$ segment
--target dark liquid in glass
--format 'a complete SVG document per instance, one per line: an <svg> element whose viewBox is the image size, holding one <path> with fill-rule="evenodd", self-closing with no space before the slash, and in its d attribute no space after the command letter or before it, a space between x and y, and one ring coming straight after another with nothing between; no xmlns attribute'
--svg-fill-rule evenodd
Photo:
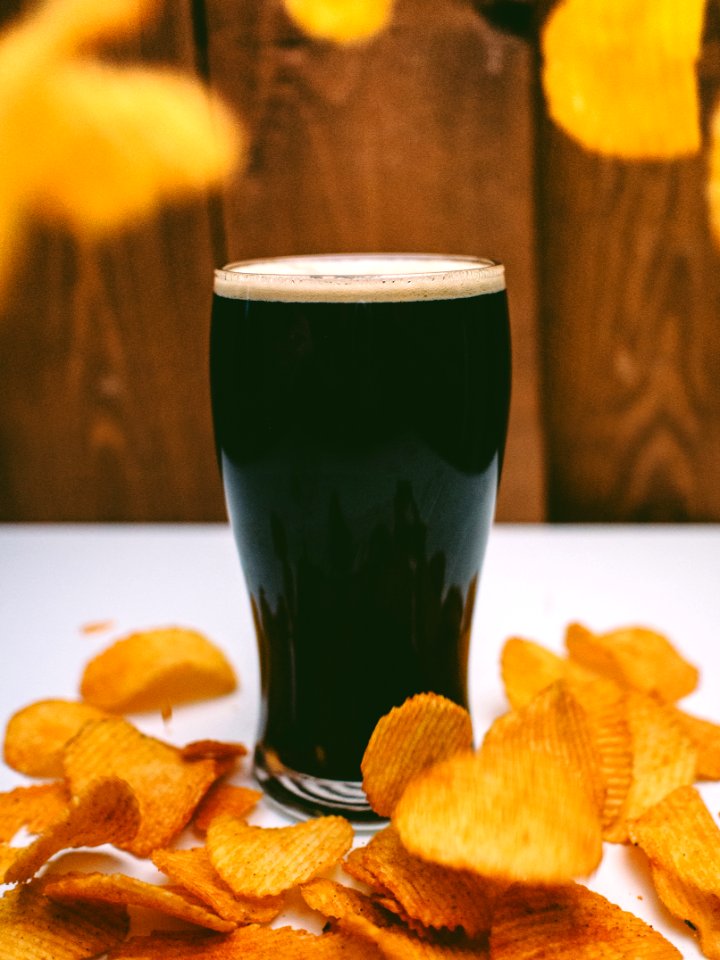
<svg viewBox="0 0 720 960"><path fill-rule="evenodd" d="M492 518L506 432L510 382L510 346L505 291L455 299L414 302L319 303L249 301L214 295L211 341L211 379L216 438L230 516L251 597L259 645L262 681L261 762L329 780L358 781L363 750L379 717L416 692L434 690L466 706L468 644L477 579Z"/></svg>

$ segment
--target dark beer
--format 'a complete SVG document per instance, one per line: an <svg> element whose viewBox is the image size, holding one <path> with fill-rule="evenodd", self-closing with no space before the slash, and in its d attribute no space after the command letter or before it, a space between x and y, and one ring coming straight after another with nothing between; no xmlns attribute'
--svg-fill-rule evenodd
<svg viewBox="0 0 720 960"><path fill-rule="evenodd" d="M466 706L468 646L477 581L493 512L506 432L510 382L509 330L502 267L479 260L416 257L290 258L228 268L217 273L211 333L211 384L216 437L228 509L252 603L259 648L262 686L262 715L256 769L272 796L307 810L347 809L361 819L365 802L358 787L362 754L378 717L416 692L434 690Z"/></svg>

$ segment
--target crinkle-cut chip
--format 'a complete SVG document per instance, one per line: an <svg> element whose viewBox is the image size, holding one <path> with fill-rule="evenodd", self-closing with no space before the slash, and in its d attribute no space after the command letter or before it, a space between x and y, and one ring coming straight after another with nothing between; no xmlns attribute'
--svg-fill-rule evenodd
<svg viewBox="0 0 720 960"><path fill-rule="evenodd" d="M216 931L227 932L235 928L235 923L219 916L202 903L182 890L167 886L161 886L121 874L89 873L73 873L47 877L42 884L43 894L54 900L78 900L120 905L142 907Z"/></svg>
<svg viewBox="0 0 720 960"><path fill-rule="evenodd" d="M332 880L324 878L317 878L302 885L300 891L303 898L310 907L330 919L344 921L348 923L357 918L362 918L377 927L389 926L395 919L382 907L365 894Z"/></svg>
<svg viewBox="0 0 720 960"><path fill-rule="evenodd" d="M697 750L697 757L696 778L706 780L720 780L720 725L708 720L694 716L674 706L672 710L674 716L684 731L694 743Z"/></svg>
<svg viewBox="0 0 720 960"><path fill-rule="evenodd" d="M126 910L115 907L93 905L90 910L86 904L78 903L59 904L42 895L32 883L9 890L0 901L0 956L13 960L80 960L101 955L123 940L127 934L129 923Z"/></svg>
<svg viewBox="0 0 720 960"><path fill-rule="evenodd" d="M585 788L600 815L605 803L605 784L601 769L601 758L593 740L587 714L572 695L564 681L560 680L546 688L524 707L501 716L488 729L482 743L483 752L498 750L507 754L513 742L521 749L528 743L537 757L543 754L562 761Z"/></svg>
<svg viewBox="0 0 720 960"><path fill-rule="evenodd" d="M720 831L696 788L685 786L674 791L629 825L630 838L643 850L650 862L653 882L658 895L670 912L689 924L699 937L703 953L709 957L720 957L720 914L718 897L720 869Z"/></svg>
<svg viewBox="0 0 720 960"><path fill-rule="evenodd" d="M268 897L262 899L242 898L235 896L213 868L205 848L199 847L180 850L156 850L152 857L154 863L170 880L213 909L217 915L236 924L259 923L269 923L277 917L284 905L284 896Z"/></svg>
<svg viewBox="0 0 720 960"><path fill-rule="evenodd" d="M119 845L137 856L146 857L155 849L166 846L189 822L198 804L216 778L216 764L211 760L183 761L178 749L154 738L142 734L129 723L119 718L113 717L87 724L69 744L65 751L64 764L73 793L78 793L90 782L100 776L118 775L129 783L138 800L141 817L140 827L133 840Z"/></svg>
<svg viewBox="0 0 720 960"><path fill-rule="evenodd" d="M605 797L603 806L602 819L604 832L612 835L633 781L633 764L634 760L633 743L627 716L626 698L624 694L604 706L588 712L591 734L600 759L600 768L605 787Z"/></svg>
<svg viewBox="0 0 720 960"><path fill-rule="evenodd" d="M574 623L567 626L565 643L571 659L625 687L657 697L665 702L673 702L690 693L696 688L699 676L698 670L681 656L664 635L643 627L631 627L615 630L602 634L595 634L580 624Z"/></svg>
<svg viewBox="0 0 720 960"><path fill-rule="evenodd" d="M491 960L485 941L460 940L447 943L440 942L417 936L414 932L404 930L398 927L380 929L375 933L374 941L380 949L385 960Z"/></svg>
<svg viewBox="0 0 720 960"><path fill-rule="evenodd" d="M371 736L362 760L363 789L373 810L382 816L390 816L408 783L426 768L453 755L472 750L473 737L471 720L468 711L444 697L433 693L422 693L408 699L399 707L394 708L379 720Z"/></svg>
<svg viewBox="0 0 720 960"><path fill-rule="evenodd" d="M697 749L676 719L673 710L645 695L628 691L626 699L626 714L632 742L633 756L633 772L631 785L614 824L605 830L605 840L623 843L628 839L627 822L635 819L678 787L693 784L697 763Z"/></svg>
<svg viewBox="0 0 720 960"><path fill-rule="evenodd" d="M0 842L11 840L20 828L24 827L31 833L40 833L56 820L61 818L66 811L70 798L69 792L63 780L44 784L18 787L8 792L0 794Z"/></svg>
<svg viewBox="0 0 720 960"><path fill-rule="evenodd" d="M30 777L54 779L64 777L62 753L70 739L75 736L84 724L92 720L97 720L105 716L104 712L86 703L59 699L46 699L31 704L16 712L9 721L6 730L4 744L4 759L8 766Z"/></svg>
<svg viewBox="0 0 720 960"><path fill-rule="evenodd" d="M220 814L228 814L243 820L254 808L262 797L262 792L247 787L219 782L214 784L200 804L193 819L193 825L200 834L205 833L211 821Z"/></svg>
<svg viewBox="0 0 720 960"><path fill-rule="evenodd" d="M63 849L99 846L106 843L120 845L132 840L140 826L140 812L138 802L128 783L116 777L94 780L69 802L65 815L60 819L55 821L29 845L19 848L13 862L6 870L4 876L4 883L22 882L29 879L56 853Z"/></svg>
<svg viewBox="0 0 720 960"><path fill-rule="evenodd" d="M303 930L286 927L274 928L252 924L238 928L225 937L209 936L200 937L183 934L155 934L151 936L132 938L108 955L110 960L241 960L323 960L381 960L381 955L368 946L366 942L339 932L332 932L316 935Z"/></svg>
<svg viewBox="0 0 720 960"><path fill-rule="evenodd" d="M357 850L358 856L368 874L374 878L373 888L389 892L401 907L403 915L427 927L452 930L462 927L469 937L476 937L489 930L494 901L504 887L498 883L474 873L449 868L430 863L408 853L403 846L394 827L390 826L375 834L367 845Z"/></svg>
<svg viewBox="0 0 720 960"><path fill-rule="evenodd" d="M490 939L490 949L493 960L535 960L540 957L551 957L556 960L680 960L681 955L677 949L643 921L583 886L578 884L554 887L518 885L510 888L497 904Z"/></svg>
<svg viewBox="0 0 720 960"><path fill-rule="evenodd" d="M578 775L563 759L535 750L530 736L526 742L511 736L505 750L496 743L491 750L481 749L477 754L461 755L435 766L409 785L396 809L394 822L404 847L411 853L444 866L473 871L498 880L546 883L557 883L592 873L602 856L601 827L596 801Z"/></svg>
<svg viewBox="0 0 720 960"><path fill-rule="evenodd" d="M284 0L286 11L302 30L314 38L341 43L353 43L367 40L384 29L390 21L393 7L393 0Z"/></svg>
<svg viewBox="0 0 720 960"><path fill-rule="evenodd" d="M252 826L230 815L222 815L213 819L207 830L207 847L211 863L222 878L237 895L258 898L277 895L312 878L325 869L339 862L351 847L353 839L353 830L348 821L338 816L329 816L312 819L285 827L267 828Z"/></svg>
<svg viewBox="0 0 720 960"><path fill-rule="evenodd" d="M550 117L569 135L587 149L625 159L667 159L697 154L701 142L696 64L700 53L705 0L652 0L563 0L555 5L545 22L541 38L544 63L542 80ZM668 96L657 97L658 90L667 91Z"/></svg>
<svg viewBox="0 0 720 960"><path fill-rule="evenodd" d="M114 643L88 662L82 676L80 689L83 700L103 710L116 713L162 709L167 705L210 698L229 693L236 689L237 681L234 671L224 654L201 633L178 626L134 633Z"/></svg>

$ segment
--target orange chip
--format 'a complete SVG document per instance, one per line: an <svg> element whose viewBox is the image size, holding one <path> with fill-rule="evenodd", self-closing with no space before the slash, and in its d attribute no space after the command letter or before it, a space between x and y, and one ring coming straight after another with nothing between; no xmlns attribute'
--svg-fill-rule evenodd
<svg viewBox="0 0 720 960"><path fill-rule="evenodd" d="M228 814L243 820L247 815L257 804L262 797L262 792L246 787L219 782L214 784L200 804L194 817L193 824L199 833L205 833L212 819L221 814Z"/></svg>
<svg viewBox="0 0 720 960"><path fill-rule="evenodd" d="M697 779L720 780L720 725L691 715L677 708L673 708L673 715L685 732L695 745L697 752L697 762L696 775Z"/></svg>
<svg viewBox="0 0 720 960"><path fill-rule="evenodd" d="M554 697L573 720L565 730L560 722L550 719L544 707L538 711L538 718L523 726L513 714L501 720L487 737L479 753L461 755L432 767L409 785L396 808L394 821L403 845L412 854L449 867L464 869L505 881L557 883L593 872L602 855L600 813L595 781L588 772L587 741L577 714L569 705L570 699L551 688L547 695L551 704ZM558 817L558 797L562 797L563 815ZM526 709L533 716L533 703ZM587 776L578 776L580 768Z"/></svg>
<svg viewBox="0 0 720 960"><path fill-rule="evenodd" d="M175 883L210 907L221 917L238 924L271 922L280 912L284 903L283 896L269 897L262 899L240 898L233 894L214 869L204 847L180 850L156 850L152 857L154 864Z"/></svg>
<svg viewBox="0 0 720 960"><path fill-rule="evenodd" d="M65 753L65 767L73 793L78 793L94 779L103 774L119 776L129 783L138 800L141 817L140 829L133 840L121 846L137 856L147 856L155 849L166 846L190 820L198 804L216 778L218 772L212 760L183 761L178 749L151 737L142 734L126 721L113 717L87 724L68 746Z"/></svg>
<svg viewBox="0 0 720 960"><path fill-rule="evenodd" d="M119 845L131 841L140 826L140 813L137 801L129 785L119 778L111 777L93 781L79 794L70 801L62 818L55 821L32 844L18 849L13 862L5 871L4 883L14 883L30 879L54 854L63 849L98 846L107 843Z"/></svg>
<svg viewBox="0 0 720 960"><path fill-rule="evenodd" d="M653 882L659 896L668 909L687 923L699 936L703 953L710 957L718 955L718 877L720 873L720 831L697 790L687 785L674 791L629 825L630 835L634 843L640 846L650 860Z"/></svg>
<svg viewBox="0 0 720 960"><path fill-rule="evenodd" d="M580 624L575 623L568 626L565 641L571 659L625 687L644 693L654 695L667 702L673 702L693 691L698 684L698 670L682 658L664 635L643 627L630 627L596 635Z"/></svg>
<svg viewBox="0 0 720 960"><path fill-rule="evenodd" d="M308 905L330 919L349 921L355 918L362 918L379 927L386 926L394 921L385 910L380 907L369 897L361 892L329 879L317 878L302 885L300 891L303 898Z"/></svg>
<svg viewBox="0 0 720 960"><path fill-rule="evenodd" d="M4 746L4 758L8 766L31 777L56 779L64 776L62 757L65 746L86 722L103 718L105 713L86 703L57 699L48 699L33 703L15 713L7 725Z"/></svg>
<svg viewBox="0 0 720 960"><path fill-rule="evenodd" d="M393 0L284 0L285 10L298 25L311 36L321 40L343 43L353 43L366 40L386 27L391 17L393 6Z"/></svg>
<svg viewBox="0 0 720 960"><path fill-rule="evenodd" d="M608 838L612 836L621 813L633 781L633 771L634 759L633 742L627 715L627 699L624 694L606 704L588 709L588 719L591 735L599 756L600 770L605 787L605 795L602 816L604 835Z"/></svg>
<svg viewBox="0 0 720 960"><path fill-rule="evenodd" d="M211 759L223 763L236 760L247 755L247 749L242 743L220 741L208 739L190 742L180 749L182 759L187 760Z"/></svg>
<svg viewBox="0 0 720 960"><path fill-rule="evenodd" d="M40 894L32 883L8 891L0 901L0 956L14 960L37 960L42 957L57 960L80 960L101 955L125 938L129 925L126 911L111 907L89 908L79 903L57 904Z"/></svg>
<svg viewBox="0 0 720 960"><path fill-rule="evenodd" d="M40 833L66 812L70 797L66 784L61 781L46 784L17 787L11 791L0 794L0 842L12 839L20 828L25 827L31 833Z"/></svg>
<svg viewBox="0 0 720 960"><path fill-rule="evenodd" d="M183 891L169 887L160 886L120 874L88 873L70 873L62 875L48 877L43 883L42 888L45 895L54 900L80 900L146 908L213 930L224 932L232 930L236 924L220 917Z"/></svg>
<svg viewBox="0 0 720 960"><path fill-rule="evenodd" d="M644 922L581 885L546 887L518 885L510 888L497 904L490 940L490 949L493 960L533 960L540 957L551 957L555 960L600 960L604 958L626 958L630 960L680 960L681 955L677 949Z"/></svg>
<svg viewBox="0 0 720 960"><path fill-rule="evenodd" d="M312 819L285 827L265 828L250 825L229 815L222 815L213 819L207 830L207 847L211 862L222 878L237 895L258 898L277 895L316 876L321 871L339 862L352 845L353 833L351 825L343 817L331 816Z"/></svg>
<svg viewBox="0 0 720 960"><path fill-rule="evenodd" d="M473 746L472 724L468 711L438 694L424 693L410 698L381 718L374 729L362 760L363 787L373 810L382 816L390 816L408 783L428 766L459 753L470 751Z"/></svg>
<svg viewBox="0 0 720 960"><path fill-rule="evenodd" d="M95 657L86 665L81 682L81 694L84 700L103 710L114 712L160 710L172 704L215 697L231 692L238 686L234 671L222 652L199 632L176 627L134 633L116 642Z"/></svg>
<svg viewBox="0 0 720 960"><path fill-rule="evenodd" d="M373 880L372 887L390 893L401 908L402 915L427 927L454 929L462 927L471 938L489 930L493 904L503 887L497 883L473 873L451 869L427 862L408 853L402 845L395 828L388 827L374 835L367 845L354 851L351 856Z"/></svg>
<svg viewBox="0 0 720 960"><path fill-rule="evenodd" d="M381 960L380 956L365 943L340 933L331 932L318 936L305 931L288 927L273 928L255 925L239 927L226 937L200 937L183 934L154 935L147 937L134 937L110 954L109 960L237 960L241 958L249 960L304 960Z"/></svg>
<svg viewBox="0 0 720 960"><path fill-rule="evenodd" d="M649 697L629 691L626 699L627 720L632 741L633 759L632 782L614 824L605 833L605 839L616 842L625 842L627 838L627 822L640 816L647 810L678 787L694 782L697 763L697 749L679 724L672 710Z"/></svg>
<svg viewBox="0 0 720 960"><path fill-rule="evenodd" d="M631 159L668 159L696 154L700 146L699 102L696 64L699 57L703 26L704 0L652 0L560 0L549 13L542 32L543 84L550 116L562 129L586 148L604 154Z"/></svg>

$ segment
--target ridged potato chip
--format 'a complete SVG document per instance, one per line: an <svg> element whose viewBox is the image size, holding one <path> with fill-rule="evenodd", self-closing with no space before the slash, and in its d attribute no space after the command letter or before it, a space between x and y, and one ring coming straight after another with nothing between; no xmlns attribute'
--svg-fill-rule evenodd
<svg viewBox="0 0 720 960"><path fill-rule="evenodd" d="M43 831L52 823L63 816L67 810L70 795L64 780L44 784L18 787L8 792L0 793L0 842L12 840L19 829L24 827L31 833L37 834Z"/></svg>
<svg viewBox="0 0 720 960"><path fill-rule="evenodd" d="M694 742L697 752L696 778L706 780L720 780L720 725L708 720L696 717L676 707L672 709L673 715L686 734Z"/></svg>
<svg viewBox="0 0 720 960"><path fill-rule="evenodd" d="M229 815L222 815L211 820L207 832L207 847L211 864L236 895L258 898L277 895L312 878L325 869L339 862L351 847L353 840L353 829L347 820L336 815L312 819L285 827L267 828L252 826Z"/></svg>
<svg viewBox="0 0 720 960"><path fill-rule="evenodd" d="M59 699L47 699L32 703L13 714L6 728L4 744L4 759L8 766L30 777L53 779L64 777L62 756L66 745L85 723L105 717L104 712L84 702Z"/></svg>
<svg viewBox="0 0 720 960"><path fill-rule="evenodd" d="M216 931L227 932L235 928L236 923L222 918L182 890L154 884L121 874L93 873L70 873L46 878L42 884L43 893L53 900L98 902L118 905L142 907Z"/></svg>
<svg viewBox="0 0 720 960"><path fill-rule="evenodd" d="M459 753L470 751L473 747L473 736L471 720L468 711L444 697L433 693L423 693L410 698L380 719L372 734L361 763L364 791L373 810L381 816L390 816L408 783L426 768L439 761Z"/></svg>
<svg viewBox="0 0 720 960"><path fill-rule="evenodd" d="M535 960L544 956L556 960L681 960L681 953L659 933L638 918L579 884L555 887L518 885L510 888L497 904L490 939L491 960Z"/></svg>
<svg viewBox="0 0 720 960"><path fill-rule="evenodd" d="M119 778L111 777L92 781L76 796L70 801L63 817L55 821L31 844L18 849L12 864L5 870L3 883L15 883L28 880L56 853L63 849L98 846L107 843L118 845L132 841L140 825L140 812L138 803L129 785Z"/></svg>
<svg viewBox="0 0 720 960"><path fill-rule="evenodd" d="M601 634L595 634L580 624L572 623L566 629L565 642L570 659L627 688L655 696L666 702L673 702L692 692L697 686L698 670L681 656L664 635L645 627L628 627Z"/></svg>
<svg viewBox="0 0 720 960"><path fill-rule="evenodd" d="M284 898L280 896L255 899L235 895L214 870L205 847L177 850L158 850L153 853L152 859L156 866L176 884L213 909L217 915L236 924L257 923L269 923L277 917L284 905Z"/></svg>
<svg viewBox="0 0 720 960"><path fill-rule="evenodd" d="M102 775L115 775L127 781L137 798L141 817L140 827L135 837L121 846L137 856L148 856L155 849L166 846L190 820L197 806L218 775L216 765L212 760L184 761L178 749L141 733L129 723L119 718L112 717L85 725L77 736L69 743L64 756L64 765L73 793L79 793L93 780Z"/></svg>
<svg viewBox="0 0 720 960"><path fill-rule="evenodd" d="M169 705L220 696L236 689L237 681L234 671L224 654L201 633L178 626L134 633L111 645L88 662L82 675L80 690L83 700L102 710L117 713L136 711L161 710Z"/></svg>
<svg viewBox="0 0 720 960"><path fill-rule="evenodd" d="M394 921L393 917L365 894L332 880L324 878L317 878L302 885L300 891L305 902L313 909L323 914L326 918L350 922L354 919L360 918L378 927L391 925Z"/></svg>
<svg viewBox="0 0 720 960"><path fill-rule="evenodd" d="M228 814L243 820L257 804L262 797L262 793L251 788L222 782L218 782L212 786L208 793L200 803L193 820L193 825L199 834L205 833L211 821L220 814Z"/></svg>
<svg viewBox="0 0 720 960"><path fill-rule="evenodd" d="M125 909L94 905L90 909L86 904L78 903L59 904L42 895L32 883L7 891L0 901L0 957L9 960L45 960L83 960L101 955L123 940L130 926Z"/></svg>
<svg viewBox="0 0 720 960"><path fill-rule="evenodd" d="M349 859L361 862L363 871L374 879L373 888L390 894L399 905L403 917L417 921L425 927L454 930L461 927L472 938L489 931L493 905L504 886L477 874L445 867L430 863L408 853L403 846L394 827L390 826L376 833L365 847L356 849ZM352 874L352 864L347 870Z"/></svg>

